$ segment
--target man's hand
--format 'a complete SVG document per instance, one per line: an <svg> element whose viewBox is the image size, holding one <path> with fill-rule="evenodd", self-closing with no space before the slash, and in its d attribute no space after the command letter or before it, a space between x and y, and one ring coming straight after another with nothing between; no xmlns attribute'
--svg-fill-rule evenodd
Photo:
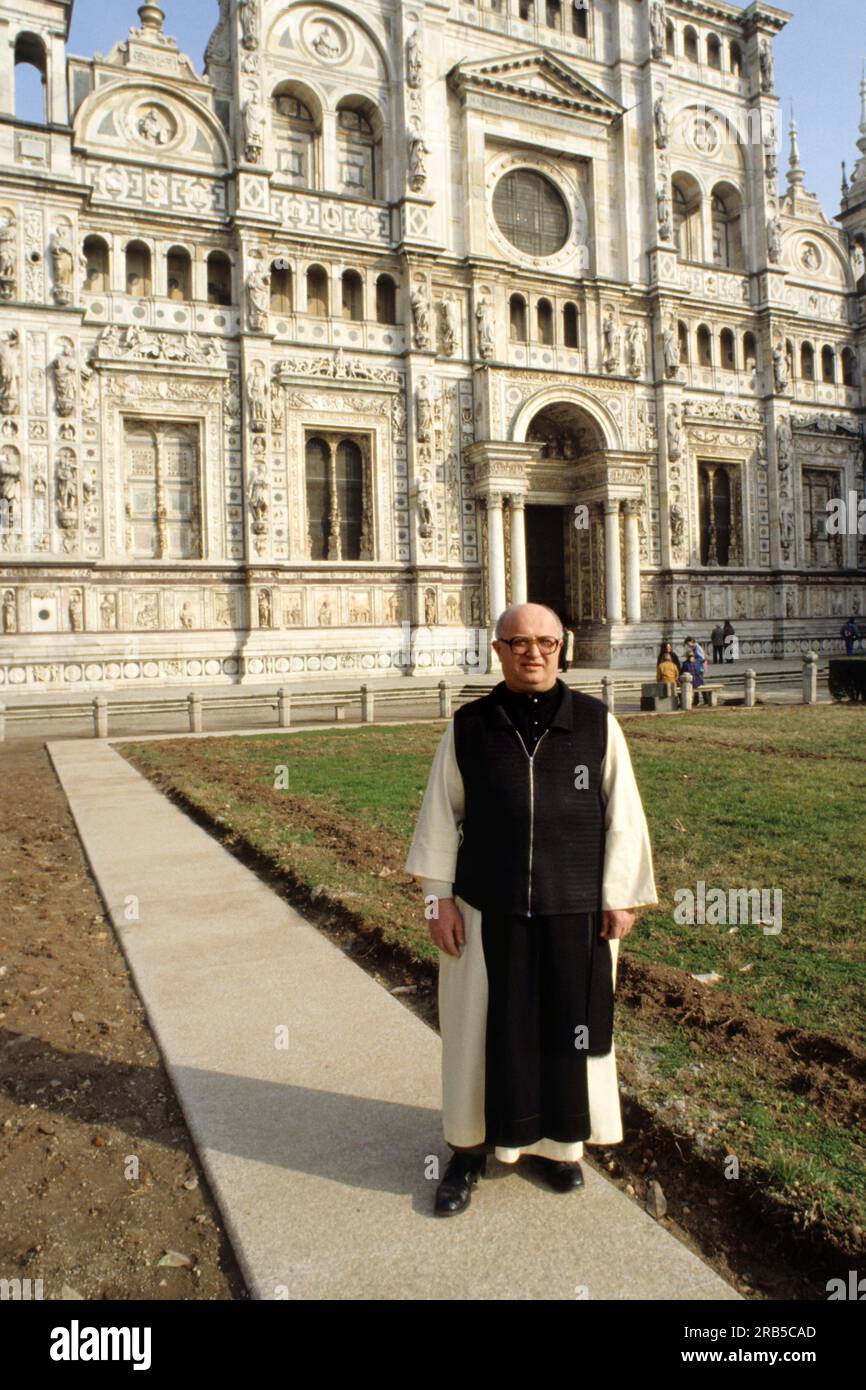
<svg viewBox="0 0 866 1390"><path fill-rule="evenodd" d="M465 944L465 935L462 917L454 898L441 898L437 900L438 916L430 919L429 924L430 937L441 951L454 956L459 956L460 950Z"/></svg>
<svg viewBox="0 0 866 1390"><path fill-rule="evenodd" d="M636 916L635 910L631 909L607 910L602 912L602 922L600 934L602 938L611 939L621 939L631 932Z"/></svg>

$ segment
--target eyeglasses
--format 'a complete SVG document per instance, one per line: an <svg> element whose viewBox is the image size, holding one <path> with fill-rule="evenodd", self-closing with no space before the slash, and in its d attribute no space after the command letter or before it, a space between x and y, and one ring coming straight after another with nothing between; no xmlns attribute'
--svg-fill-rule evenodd
<svg viewBox="0 0 866 1390"><path fill-rule="evenodd" d="M542 654L548 655L555 651L563 639L546 636L534 638L519 636L509 639L497 639L509 646L513 654L524 654L532 644L536 644Z"/></svg>

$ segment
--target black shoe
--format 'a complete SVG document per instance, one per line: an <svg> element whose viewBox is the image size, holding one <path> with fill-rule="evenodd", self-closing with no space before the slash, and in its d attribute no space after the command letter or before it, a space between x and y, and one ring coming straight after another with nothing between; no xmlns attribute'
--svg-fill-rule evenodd
<svg viewBox="0 0 866 1390"><path fill-rule="evenodd" d="M583 1188L585 1184L580 1162L568 1162L552 1160L536 1155L544 1175L550 1187L554 1190L560 1192L568 1192L577 1188Z"/></svg>
<svg viewBox="0 0 866 1390"><path fill-rule="evenodd" d="M455 1151L437 1188L434 1211L440 1215L452 1215L464 1210L469 1204L472 1188L478 1177L486 1172L486 1154L470 1153Z"/></svg>

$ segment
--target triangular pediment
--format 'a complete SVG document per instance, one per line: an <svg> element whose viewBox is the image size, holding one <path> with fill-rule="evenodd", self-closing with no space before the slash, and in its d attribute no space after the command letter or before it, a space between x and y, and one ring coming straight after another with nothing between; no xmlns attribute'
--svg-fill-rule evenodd
<svg viewBox="0 0 866 1390"><path fill-rule="evenodd" d="M533 48L493 58L461 61L449 73L448 82L456 92L474 91L493 93L541 107L551 107L591 116L607 121L621 115L624 108L558 55L544 48Z"/></svg>

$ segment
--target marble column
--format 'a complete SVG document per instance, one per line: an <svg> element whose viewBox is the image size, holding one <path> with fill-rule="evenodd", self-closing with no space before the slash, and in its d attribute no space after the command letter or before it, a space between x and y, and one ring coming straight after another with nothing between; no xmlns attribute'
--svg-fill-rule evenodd
<svg viewBox="0 0 866 1390"><path fill-rule="evenodd" d="M626 617L626 623L639 623L641 619L639 524L639 504L635 501L629 500L624 503L624 514Z"/></svg>
<svg viewBox="0 0 866 1390"><path fill-rule="evenodd" d="M490 610L490 621L493 626L505 606L505 559L503 517L503 499L501 494L491 493L487 498L488 542L488 587Z"/></svg>
<svg viewBox="0 0 866 1390"><path fill-rule="evenodd" d="M619 520L620 502L616 500L603 502L604 520L605 550L605 609L608 623L622 623L621 566Z"/></svg>
<svg viewBox="0 0 866 1390"><path fill-rule="evenodd" d="M527 599L527 569L525 523L525 497L511 495L511 570L512 604L525 603Z"/></svg>

